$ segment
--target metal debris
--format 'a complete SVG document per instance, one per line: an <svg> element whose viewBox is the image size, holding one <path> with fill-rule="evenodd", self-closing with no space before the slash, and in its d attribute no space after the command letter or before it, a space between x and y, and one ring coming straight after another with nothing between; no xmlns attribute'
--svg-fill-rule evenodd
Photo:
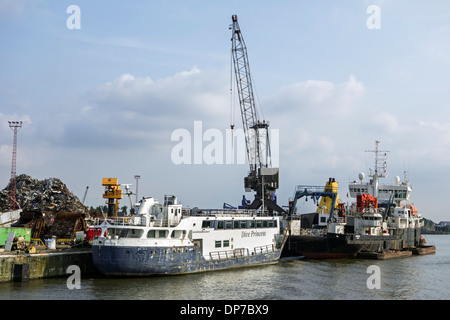
<svg viewBox="0 0 450 320"><path fill-rule="evenodd" d="M38 211L25 211L20 214L20 219L14 224L11 226L30 228L31 230L31 238L38 239L42 238L42 237L46 232L46 224L44 219L45 213Z"/></svg>
<svg viewBox="0 0 450 320"><path fill-rule="evenodd" d="M16 177L16 182L17 192L16 199L23 211L32 211L51 212L56 213L64 211L69 212L75 212L79 211L84 212L86 209L78 198L78 197L72 194L61 180L57 178L50 178L43 180L34 179L27 175L22 174ZM8 211L9 201L9 192L10 188L9 185L0 192L0 212Z"/></svg>
<svg viewBox="0 0 450 320"><path fill-rule="evenodd" d="M54 220L47 233L48 236L55 236L61 239L72 239L76 237L76 231L85 231L86 225L84 218L84 214L77 212L60 212L55 216Z"/></svg>
<svg viewBox="0 0 450 320"><path fill-rule="evenodd" d="M23 174L16 177L17 192L16 199L20 205L22 210L19 220L11 225L18 227L25 227L31 229L31 238L44 240L45 238L56 237L59 239L75 239L77 231L84 231L87 229L85 218L86 213L89 217L95 213L90 214L77 197L70 192L64 183L60 180L56 178L51 178L43 180L34 179L27 175ZM0 212L8 209L9 186L0 192Z"/></svg>

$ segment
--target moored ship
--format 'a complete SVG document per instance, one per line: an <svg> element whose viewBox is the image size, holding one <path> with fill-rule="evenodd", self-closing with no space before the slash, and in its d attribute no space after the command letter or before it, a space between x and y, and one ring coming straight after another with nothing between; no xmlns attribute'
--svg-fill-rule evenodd
<svg viewBox="0 0 450 320"><path fill-rule="evenodd" d="M404 182L398 176L394 177L394 183L381 183L380 178L387 178L387 168L386 161L388 151L379 150L379 141L376 141L375 150L370 151L375 153L374 170L369 171L370 180L366 182L364 173L359 174L359 182L355 181L349 183L349 195L357 200L348 207L346 231L353 236L348 238L348 243L362 245L360 252L387 252L412 251L424 245L424 240L421 235L423 224L423 219L415 206L411 202L412 187L405 172Z"/></svg>
<svg viewBox="0 0 450 320"><path fill-rule="evenodd" d="M424 252L419 248L427 248L426 252L434 252L430 246L426 246L421 233L423 225L422 219L417 209L411 202L410 196L412 188L406 177L404 183L396 176L393 184L380 184L380 178L386 177L386 159L387 151L380 151L377 146L380 142L376 141L375 156L375 169L369 173L371 180L364 182L365 175L360 173L358 182L354 181L349 183L349 195L357 201L347 205L339 203L337 182L330 178L325 187L303 186L298 186L290 206L290 233L283 252L283 256L303 255L307 258L342 258L360 256L372 257L372 254L392 254L399 253L403 253ZM310 197L314 200L322 199L315 213L296 215L298 201L302 197Z"/></svg>
<svg viewBox="0 0 450 320"><path fill-rule="evenodd" d="M102 229L100 236L95 237L92 244L94 265L102 274L118 276L146 276L183 274L278 263L285 240L285 233L280 222L281 217L273 216L263 216L257 210L183 209L175 196L166 196L163 205L153 198L145 198L141 201L137 213L130 217L110 219L97 227Z"/></svg>
<svg viewBox="0 0 450 320"><path fill-rule="evenodd" d="M359 244L349 244L348 239L349 235L342 232L346 225L345 216L345 207L339 202L338 187L337 182L331 177L325 186L314 186L300 185L296 187L293 199L289 205L289 234L283 250L282 257L302 256L306 258L317 259L342 258L347 258L356 256L361 247ZM300 201L310 199L318 204L316 211L309 213L297 214L297 210L300 210Z"/></svg>

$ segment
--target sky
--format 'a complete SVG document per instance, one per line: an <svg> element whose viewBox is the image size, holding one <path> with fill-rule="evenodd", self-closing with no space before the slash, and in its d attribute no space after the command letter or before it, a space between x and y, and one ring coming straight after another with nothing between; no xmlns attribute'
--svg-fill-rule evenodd
<svg viewBox="0 0 450 320"><path fill-rule="evenodd" d="M338 181L341 201L347 202L348 183L375 166L372 151L377 139L381 150L388 150L388 175L383 182L393 183L395 175L404 180L404 171L413 186L412 201L423 216L436 222L450 219L445 201L450 173L450 1L436 0L430 3L416 0L280 1L155 1L0 0L0 188L5 188L10 180L13 134L7 121L24 121L18 135L17 174L25 173L36 179L59 178L81 199L89 185L85 205L104 205L102 177L117 177L120 184L134 184L130 188L135 191L135 175L140 175L138 196L152 196L162 201L165 194L174 194L185 207L221 208L226 203L239 206L243 195L252 200L254 194L245 192L243 181L249 170L248 163L226 163L227 151L207 155L212 146L226 145L226 131L232 123L242 129L242 124L231 65L231 16L236 14L247 46L252 78L261 119L268 120L275 135L271 147L276 151L280 174L280 187L277 193L278 205L287 205L296 185L323 185L331 176ZM178 163L176 149L190 144L192 153L181 153L191 160ZM189 133L188 138L177 138L176 132ZM129 205L125 197L120 205Z"/></svg>

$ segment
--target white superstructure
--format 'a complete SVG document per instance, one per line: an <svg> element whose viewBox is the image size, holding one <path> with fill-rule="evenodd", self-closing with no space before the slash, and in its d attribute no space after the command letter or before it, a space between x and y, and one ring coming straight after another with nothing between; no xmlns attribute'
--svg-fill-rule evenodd
<svg viewBox="0 0 450 320"><path fill-rule="evenodd" d="M107 274L142 274L195 272L214 269L220 269L242 265L263 264L276 261L279 257L284 240L285 234L280 222L281 217L273 216L262 216L253 210L225 209L215 210L183 209L175 196L166 196L164 204L160 204L155 198L144 198L141 202L139 209L135 215L120 219L108 220L98 227L102 229L101 235L93 240L93 253L94 263ZM136 272L132 270L130 263L136 264Z"/></svg>
<svg viewBox="0 0 450 320"><path fill-rule="evenodd" d="M369 169L369 181L364 181L365 177L364 173L359 173L359 182L355 181L349 183L349 191L350 197L354 198L363 197L368 195L374 198L376 203L370 202L369 204L361 205L356 202L351 204L348 209L347 216L347 222L354 225L354 230L356 234L369 235L392 235L395 229L418 228L422 227L421 221L421 217L416 208L412 205L410 197L412 191L412 187L408 180L406 172L403 183L397 175L391 184L380 182L380 178L387 178L387 153L390 151L379 150L379 141L376 141L375 149L367 152L374 152L375 156L375 170Z"/></svg>

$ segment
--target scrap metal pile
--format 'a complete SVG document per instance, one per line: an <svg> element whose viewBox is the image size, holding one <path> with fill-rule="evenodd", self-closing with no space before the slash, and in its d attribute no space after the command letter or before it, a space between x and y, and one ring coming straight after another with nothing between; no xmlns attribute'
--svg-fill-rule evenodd
<svg viewBox="0 0 450 320"><path fill-rule="evenodd" d="M86 225L84 218L84 214L77 212L59 212L55 217L53 222L50 226L47 232L48 235L55 236L58 238L68 239L72 239L76 237L76 231L85 231Z"/></svg>
<svg viewBox="0 0 450 320"><path fill-rule="evenodd" d="M45 218L43 213L39 211L28 211L20 213L20 219L16 223L11 226L16 227L31 228L31 238L36 238L34 239L42 238L46 231L46 225Z"/></svg>
<svg viewBox="0 0 450 320"><path fill-rule="evenodd" d="M73 212L80 211L85 211L85 208L78 198L69 191L64 183L59 178L50 178L43 180L34 179L27 175L23 174L16 177L17 192L16 199L23 211L34 211L51 212L55 213L63 211ZM8 200L10 189L9 184L5 189L0 192L0 212L4 212L9 210L9 204Z"/></svg>
<svg viewBox="0 0 450 320"><path fill-rule="evenodd" d="M59 179L55 178L51 178L43 180L34 179L27 175L23 174L16 177L17 192L16 199L22 209L19 220L12 224L13 227L23 227L31 229L31 238L38 239L42 239L55 236L59 239L74 239L77 231L85 231L87 227L85 220L85 215L86 209L77 197L70 192L64 183ZM4 211L8 211L9 186L0 192L0 212ZM93 215L88 212L89 216Z"/></svg>

